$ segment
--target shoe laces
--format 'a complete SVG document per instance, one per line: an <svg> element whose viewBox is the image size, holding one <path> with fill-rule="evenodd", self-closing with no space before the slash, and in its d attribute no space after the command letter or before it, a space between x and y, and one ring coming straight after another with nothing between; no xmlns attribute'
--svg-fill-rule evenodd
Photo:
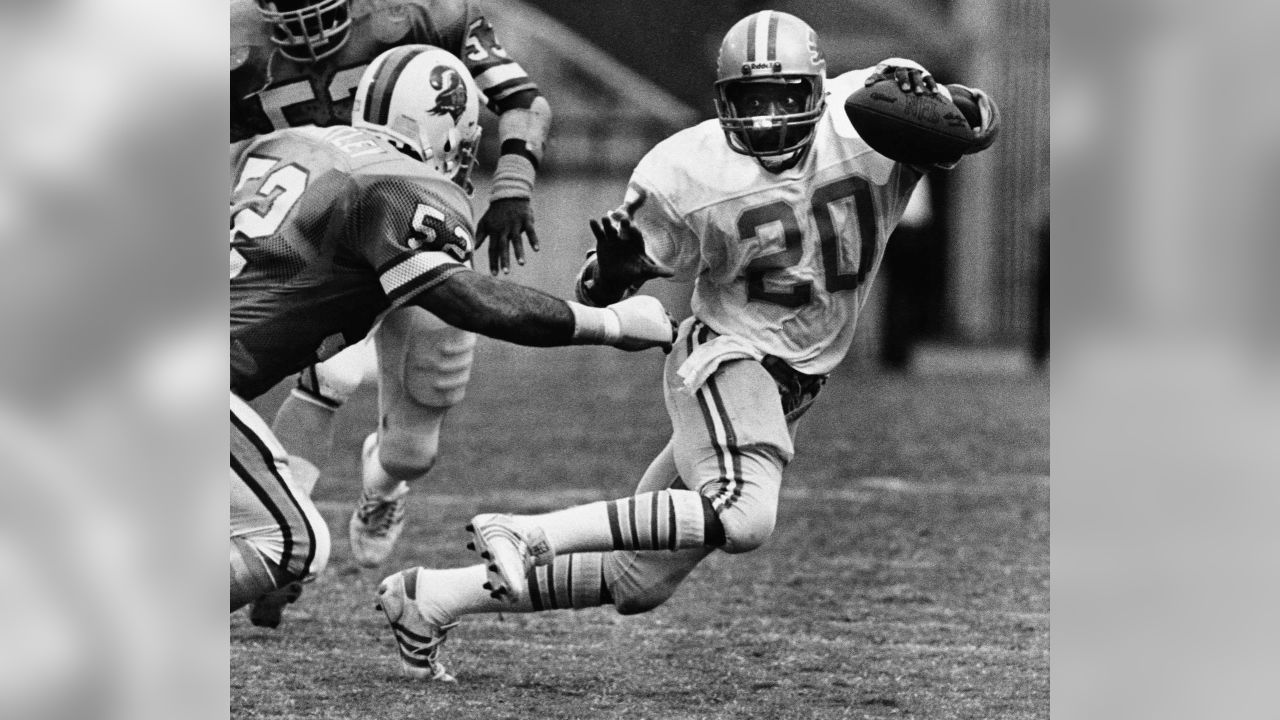
<svg viewBox="0 0 1280 720"><path fill-rule="evenodd" d="M366 493L362 492L360 507L358 511L359 520L368 528L368 533L372 535L385 535L403 518L406 502L405 496L394 499L371 497Z"/></svg>

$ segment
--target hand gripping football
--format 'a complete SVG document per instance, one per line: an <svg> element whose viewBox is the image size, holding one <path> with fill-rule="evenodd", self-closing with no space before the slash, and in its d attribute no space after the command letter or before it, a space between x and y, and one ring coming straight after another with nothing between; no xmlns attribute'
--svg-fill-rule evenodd
<svg viewBox="0 0 1280 720"><path fill-rule="evenodd" d="M887 78L861 88L849 95L845 102L845 110L854 127L865 142L879 153L895 161L915 165L928 165L956 162L975 142L975 134L965 116L956 105L941 94L931 96L902 91L896 82Z"/></svg>

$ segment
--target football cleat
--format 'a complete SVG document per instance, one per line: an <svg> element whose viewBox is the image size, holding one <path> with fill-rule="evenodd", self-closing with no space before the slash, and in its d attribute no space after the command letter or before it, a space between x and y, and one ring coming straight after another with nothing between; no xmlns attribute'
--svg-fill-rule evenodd
<svg viewBox="0 0 1280 720"><path fill-rule="evenodd" d="M485 563L488 582L485 587L495 599L503 599L513 604L521 603L528 594L526 573L535 566L549 564L554 555L542 529L534 525L524 525L511 515L501 514L482 514L474 517L465 529L472 534L473 540L467 547L478 553Z"/></svg>
<svg viewBox="0 0 1280 720"><path fill-rule="evenodd" d="M416 679L452 682L457 681L438 660L440 649L446 639L447 632L458 625L457 621L444 624L433 623L423 616L416 602L418 570L416 567L392 575L383 580L378 589L375 607L385 615L396 641L402 668L405 674Z"/></svg>
<svg viewBox="0 0 1280 720"><path fill-rule="evenodd" d="M349 536L352 553L357 563L364 567L375 567L386 560L404 528L409 485L402 483L389 498L374 497L364 491L350 521Z"/></svg>
<svg viewBox="0 0 1280 720"><path fill-rule="evenodd" d="M255 626L270 628L275 628L280 625L284 606L296 602L302 592L302 582L294 581L263 595L252 603L249 615L251 623Z"/></svg>

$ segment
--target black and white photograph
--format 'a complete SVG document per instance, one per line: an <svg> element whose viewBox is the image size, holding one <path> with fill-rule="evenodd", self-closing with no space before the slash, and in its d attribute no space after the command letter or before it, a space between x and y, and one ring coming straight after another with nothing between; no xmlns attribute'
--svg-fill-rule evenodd
<svg viewBox="0 0 1280 720"><path fill-rule="evenodd" d="M584 719L1276 720L1280 591L1280 383L1275 282L1280 103L1265 85L1279 58L1280 7L1257 0L1062 0L25 0L0 4L0 711L2 720ZM229 198L229 280L222 279L222 196Z"/></svg>
<svg viewBox="0 0 1280 720"><path fill-rule="evenodd" d="M478 0L234 0L231 4L231 706L233 717L664 718L1047 717L1049 606L1048 185L1048 10L1046 2L575 3Z"/></svg>

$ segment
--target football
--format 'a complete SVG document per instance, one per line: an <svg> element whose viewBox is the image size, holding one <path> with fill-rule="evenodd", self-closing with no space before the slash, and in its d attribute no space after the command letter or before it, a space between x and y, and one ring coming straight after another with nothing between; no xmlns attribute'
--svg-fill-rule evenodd
<svg viewBox="0 0 1280 720"><path fill-rule="evenodd" d="M923 96L902 90L893 79L884 79L851 93L845 102L845 111L858 133L874 150L898 162L923 165L953 162L974 145L975 137L969 122L956 104L939 95Z"/></svg>

